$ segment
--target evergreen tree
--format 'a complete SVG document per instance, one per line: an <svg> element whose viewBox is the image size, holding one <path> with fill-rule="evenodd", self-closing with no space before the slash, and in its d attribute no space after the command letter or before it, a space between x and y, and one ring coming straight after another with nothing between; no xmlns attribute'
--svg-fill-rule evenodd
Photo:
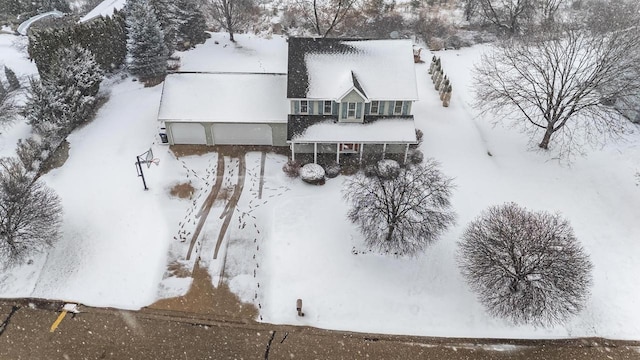
<svg viewBox="0 0 640 360"><path fill-rule="evenodd" d="M164 35L164 42L169 56L175 51L177 42L179 28L181 24L181 20L179 17L181 10L179 7L183 4L174 3L172 0L149 0L149 3L153 9Z"/></svg>
<svg viewBox="0 0 640 360"><path fill-rule="evenodd" d="M126 11L126 22L128 34L127 46L129 57L129 69L132 74L137 76L144 81L163 79L166 74L168 51L164 41L164 36L160 24L147 0L134 0L127 2Z"/></svg>
<svg viewBox="0 0 640 360"><path fill-rule="evenodd" d="M23 114L36 133L46 138L50 138L54 141L62 140L77 126L87 121L95 108L95 100L103 75L92 54L87 50L77 46L66 49L61 49L55 54L50 68L50 72L44 75L41 82L33 79L30 80L30 88L26 105L23 110Z"/></svg>
<svg viewBox="0 0 640 360"><path fill-rule="evenodd" d="M9 68L9 67L5 66L4 68L5 74L5 76L9 84L9 91L11 91L16 90L20 88L20 83L14 71Z"/></svg>
<svg viewBox="0 0 640 360"><path fill-rule="evenodd" d="M178 49L188 49L193 47L197 44L203 43L209 36L206 32L207 27L204 15L198 6L193 2L189 0L179 0L180 15L181 21L178 30Z"/></svg>
<svg viewBox="0 0 640 360"><path fill-rule="evenodd" d="M24 11L24 8L20 0L4 0L0 1L0 14L17 15L18 15Z"/></svg>

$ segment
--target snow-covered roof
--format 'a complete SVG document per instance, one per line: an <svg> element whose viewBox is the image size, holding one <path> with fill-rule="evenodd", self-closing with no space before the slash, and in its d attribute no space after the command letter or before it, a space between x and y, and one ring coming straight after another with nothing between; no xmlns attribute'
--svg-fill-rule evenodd
<svg viewBox="0 0 640 360"><path fill-rule="evenodd" d="M290 38L289 43L289 71L288 98L337 99L352 89L358 89L370 100L418 100L417 88L413 58L413 43L409 40L383 40Z"/></svg>
<svg viewBox="0 0 640 360"><path fill-rule="evenodd" d="M167 76L164 83L158 118L160 120L223 122L263 122L286 123L289 110L289 104L286 98L286 74L226 73L175 73Z"/></svg>
<svg viewBox="0 0 640 360"><path fill-rule="evenodd" d="M301 134L293 136L292 142L331 142L364 143L416 143L415 123L413 119L401 118L387 118L364 124L358 123L340 123L332 121L326 121L315 124L308 127Z"/></svg>
<svg viewBox="0 0 640 360"><path fill-rule="evenodd" d="M104 0L79 20L80 23L88 21L101 16L105 17L113 15L115 10L119 10L123 8L127 0Z"/></svg>

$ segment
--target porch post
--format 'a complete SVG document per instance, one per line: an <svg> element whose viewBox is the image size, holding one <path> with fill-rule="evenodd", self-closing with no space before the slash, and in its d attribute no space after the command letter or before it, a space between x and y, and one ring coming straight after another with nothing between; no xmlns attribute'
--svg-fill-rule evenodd
<svg viewBox="0 0 640 360"><path fill-rule="evenodd" d="M317 142L314 142L314 164L317 164Z"/></svg>
<svg viewBox="0 0 640 360"><path fill-rule="evenodd" d="M291 144L291 153L292 157L291 158L292 162L295 161L295 144L293 141Z"/></svg>
<svg viewBox="0 0 640 360"><path fill-rule="evenodd" d="M337 143L336 150L336 161L339 165L340 151L340 143Z"/></svg>
<svg viewBox="0 0 640 360"><path fill-rule="evenodd" d="M382 159L385 159L386 151L387 144L385 142L383 145L383 154Z"/></svg>
<svg viewBox="0 0 640 360"><path fill-rule="evenodd" d="M360 147L359 161L360 165L362 163L363 151L364 143L362 143L361 142Z"/></svg>
<svg viewBox="0 0 640 360"><path fill-rule="evenodd" d="M407 161L408 154L409 148L409 144L406 144L406 147L404 157L404 162L406 165Z"/></svg>

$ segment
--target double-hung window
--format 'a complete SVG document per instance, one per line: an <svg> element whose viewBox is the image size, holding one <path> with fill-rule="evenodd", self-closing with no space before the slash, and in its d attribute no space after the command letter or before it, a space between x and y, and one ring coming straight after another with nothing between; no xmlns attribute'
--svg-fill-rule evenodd
<svg viewBox="0 0 640 360"><path fill-rule="evenodd" d="M308 114L308 101L306 100L301 100L300 103L300 113L303 114Z"/></svg>
<svg viewBox="0 0 640 360"><path fill-rule="evenodd" d="M372 101L370 107L370 114L375 115L377 115L379 111L379 102L377 101Z"/></svg>
<svg viewBox="0 0 640 360"><path fill-rule="evenodd" d="M355 118L356 116L356 103L354 102L349 102L348 105L347 118Z"/></svg>
<svg viewBox="0 0 640 360"><path fill-rule="evenodd" d="M393 113L395 115L400 115L402 112L403 101L395 101L395 103Z"/></svg>
<svg viewBox="0 0 640 360"><path fill-rule="evenodd" d="M324 101L324 113L325 115L329 115L332 114L332 101Z"/></svg>

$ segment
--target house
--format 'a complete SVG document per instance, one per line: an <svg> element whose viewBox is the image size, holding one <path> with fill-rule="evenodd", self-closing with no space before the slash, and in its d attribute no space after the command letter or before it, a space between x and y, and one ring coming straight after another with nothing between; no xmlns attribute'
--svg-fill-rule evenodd
<svg viewBox="0 0 640 360"><path fill-rule="evenodd" d="M300 153L313 153L313 161L317 162L318 154L334 154L338 163L342 155L357 156L361 162L364 154L404 154L405 161L410 144L416 143L415 123L411 111L414 100L418 100L415 74L413 44L408 40L319 39L307 38L289 38L287 96L290 103L290 112L287 123L287 140L290 145L292 160Z"/></svg>
<svg viewBox="0 0 640 360"><path fill-rule="evenodd" d="M317 163L319 155L334 157L338 163L345 157L358 160L369 155L384 157L389 153L406 158L410 144L416 143L414 118L411 114L413 103L418 99L412 43L408 40L319 39L309 38L290 38L288 46L288 74L238 73L176 73L168 75L164 84L158 119L165 123L167 139L170 144L244 145L290 146L292 160L303 155Z"/></svg>

